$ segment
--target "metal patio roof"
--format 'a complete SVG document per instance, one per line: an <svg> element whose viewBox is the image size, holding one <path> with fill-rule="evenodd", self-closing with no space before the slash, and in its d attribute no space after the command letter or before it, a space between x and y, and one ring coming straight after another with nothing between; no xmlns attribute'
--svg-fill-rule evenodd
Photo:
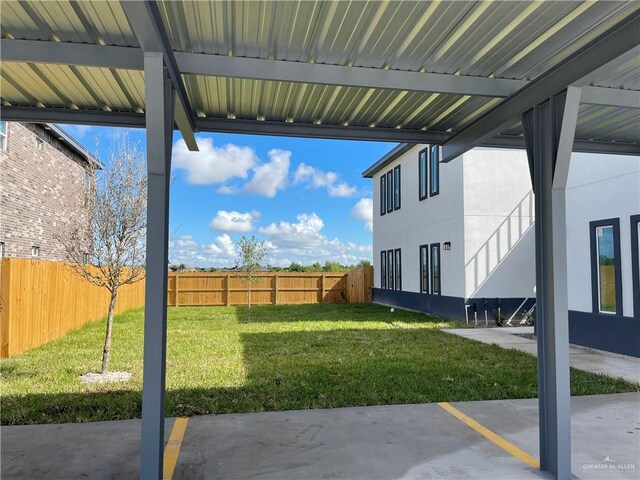
<svg viewBox="0 0 640 480"><path fill-rule="evenodd" d="M3 119L144 126L144 92L143 51L159 51L170 58L169 67L178 86L178 126L194 149L194 130L363 139L445 144L445 161L448 143L467 143L466 132L511 97L562 66L626 22L628 33L638 29L639 2L544 1L538 2L446 1L313 2L307 1L116 2L30 1L4 0L0 14L2 37L1 95ZM628 153L640 151L640 42L635 34L611 60L574 81L584 87L576 140L586 150L608 148ZM490 136L510 145L523 143L518 113L509 124L502 123Z"/></svg>

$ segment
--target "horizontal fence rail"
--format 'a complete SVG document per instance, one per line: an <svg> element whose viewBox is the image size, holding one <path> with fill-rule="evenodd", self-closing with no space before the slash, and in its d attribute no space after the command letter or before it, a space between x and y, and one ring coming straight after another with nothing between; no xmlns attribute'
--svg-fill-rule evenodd
<svg viewBox="0 0 640 480"><path fill-rule="evenodd" d="M107 313L109 301L109 293L106 289L93 285L74 273L68 264L49 261L14 258L3 258L1 263L0 348L0 357L5 358L42 344L64 335L68 332L105 317ZM118 292L115 314L144 306L144 282L140 281L134 284L122 286Z"/></svg>
<svg viewBox="0 0 640 480"><path fill-rule="evenodd" d="M251 285L251 303L255 305L278 304L327 303L359 303L371 301L371 290L373 279L373 267L361 267L352 271L343 273L303 272L261 272L256 274ZM242 273L200 272L171 272L169 276L168 289L168 305L173 306L215 306L242 305L248 303L249 285L247 279Z"/></svg>
<svg viewBox="0 0 640 480"><path fill-rule="evenodd" d="M0 280L0 358L6 358L62 336L68 332L106 317L110 295L107 290L93 285L74 273L67 263L15 258L4 258L1 263ZM373 267L360 267L345 273L303 272L262 272L257 274L251 289L251 303L255 305L321 303L370 303L373 278ZM243 274L235 272L170 272L168 280L168 306L219 306L248 304L248 284ZM119 289L116 306L116 314L144 306L144 280L131 285L125 285Z"/></svg>

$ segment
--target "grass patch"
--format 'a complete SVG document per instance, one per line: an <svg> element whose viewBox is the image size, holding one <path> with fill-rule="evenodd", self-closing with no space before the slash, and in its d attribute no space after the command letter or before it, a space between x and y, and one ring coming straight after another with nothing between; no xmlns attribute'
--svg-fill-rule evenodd
<svg viewBox="0 0 640 480"><path fill-rule="evenodd" d="M289 305L253 307L251 321L246 320L246 307L187 308L169 308L166 412L167 416L391 404L518 398L537 397L536 359L531 355L465 339L443 332L439 328L461 324L418 313L397 310L392 315L388 308L372 305ZM141 408L143 313L138 310L117 316L114 323L111 370L130 371L134 376L127 384L103 385L84 385L77 380L78 375L99 369L103 335L103 322L92 324L45 345L0 362L2 385L0 419L2 424L77 422L140 418ZM639 387L625 381L571 369L572 395L580 395L638 391Z"/></svg>

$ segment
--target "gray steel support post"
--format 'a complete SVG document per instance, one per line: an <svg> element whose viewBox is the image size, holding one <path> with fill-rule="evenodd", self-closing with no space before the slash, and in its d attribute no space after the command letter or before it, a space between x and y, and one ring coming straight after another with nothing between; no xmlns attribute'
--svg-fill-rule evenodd
<svg viewBox="0 0 640 480"><path fill-rule="evenodd" d="M536 312L536 325L538 360L540 468L563 480L571 478L571 423L567 283L566 208L565 196L566 184L580 99L580 88L571 87L523 114L523 123L535 197Z"/></svg>
<svg viewBox="0 0 640 480"><path fill-rule="evenodd" d="M167 74L162 54L146 52L144 57L145 77L145 102L148 182L147 197L146 275L144 339L141 451L141 463L140 478L144 480L161 479L163 467L165 383L166 357L168 236L168 220L170 165L172 142L174 109L174 92Z"/></svg>

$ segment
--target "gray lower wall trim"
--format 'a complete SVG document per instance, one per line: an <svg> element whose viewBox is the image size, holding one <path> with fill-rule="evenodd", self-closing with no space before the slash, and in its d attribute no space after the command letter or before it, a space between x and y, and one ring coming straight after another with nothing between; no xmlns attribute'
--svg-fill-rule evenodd
<svg viewBox="0 0 640 480"><path fill-rule="evenodd" d="M451 297L445 296L385 289L373 288L373 302L386 304L441 316L460 320L464 320L464 299L456 297Z"/></svg>
<svg viewBox="0 0 640 480"><path fill-rule="evenodd" d="M640 319L616 315L574 311L569 310L569 341L573 344L636 357L640 357ZM465 320L464 310L465 302L464 298L393 290L373 288L373 302L399 307L463 321ZM514 321L522 318L522 310L528 310L533 304L536 299L528 299L522 307L523 298L500 298L501 313L508 319L515 311ZM481 323L484 319L484 298L472 298L467 300L467 304L475 303L478 313L478 318ZM489 320L493 320L495 316L494 312L498 303L496 298L487 298L487 308ZM473 311L470 307L468 320L473 321Z"/></svg>
<svg viewBox="0 0 640 480"><path fill-rule="evenodd" d="M465 321L465 298L457 297L374 288L373 293L373 301L379 303L400 307L458 320ZM515 298L470 298L466 303L470 305L475 304L480 322L484 322L485 299L488 319L495 320L495 312L499 306L502 314L508 319L515 312L514 322L522 318L522 310L528 309L535 303L535 299ZM469 307L469 320L473 322L473 307Z"/></svg>
<svg viewBox="0 0 640 480"><path fill-rule="evenodd" d="M569 341L574 344L636 357L640 357L640 319L616 315L574 311L569 310Z"/></svg>

